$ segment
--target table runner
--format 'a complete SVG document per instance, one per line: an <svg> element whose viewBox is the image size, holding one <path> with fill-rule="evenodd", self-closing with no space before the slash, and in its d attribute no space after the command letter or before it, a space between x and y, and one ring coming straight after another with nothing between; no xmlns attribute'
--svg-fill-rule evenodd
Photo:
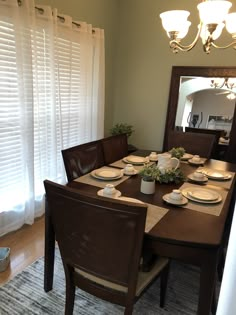
<svg viewBox="0 0 236 315"><path fill-rule="evenodd" d="M125 168L125 166L129 163L122 162L124 161L121 159L119 160L114 162L109 165L115 167L119 168L123 168L121 169ZM139 171L143 168L144 165L133 165L136 170ZM152 164L156 162L154 162L149 162L149 164Z"/></svg>
<svg viewBox="0 0 236 315"><path fill-rule="evenodd" d="M121 183L129 178L130 177L125 175L120 178L116 180L102 180L94 178L90 173L88 173L74 180L74 181L82 183L87 184L98 187L103 188L108 184L112 184L115 186L119 185ZM108 167L104 166L106 167L102 167L99 169L108 170L114 170L114 168Z"/></svg>
<svg viewBox="0 0 236 315"><path fill-rule="evenodd" d="M195 202L191 200L188 200L188 203L184 207L192 210L201 212L207 214L218 216L219 216L222 210L228 191L220 189L220 187L215 186L211 185L207 185L203 187L201 187L200 186L188 183L185 183L178 189L183 190L184 188L191 187L195 188L197 187L204 188L204 187L210 189L215 190L222 196L222 200L221 202L216 204L212 204L206 203L207 204Z"/></svg>
<svg viewBox="0 0 236 315"><path fill-rule="evenodd" d="M212 185L222 187L220 188L230 189L231 187L231 185L235 175L235 173L227 171L225 172L228 173L233 176L232 177L232 178L228 180L218 180L208 179L207 183ZM207 171L214 171L219 172L220 170L213 169L211 168L204 167L200 167L196 170Z"/></svg>
<svg viewBox="0 0 236 315"><path fill-rule="evenodd" d="M148 205L146 221L145 228L145 232L147 233L162 219L169 210L161 207L156 206L151 204L146 204Z"/></svg>

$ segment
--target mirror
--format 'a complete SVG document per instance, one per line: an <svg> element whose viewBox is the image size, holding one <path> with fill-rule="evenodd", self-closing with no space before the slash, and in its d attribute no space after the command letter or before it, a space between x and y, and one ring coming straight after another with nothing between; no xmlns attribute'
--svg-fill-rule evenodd
<svg viewBox="0 0 236 315"><path fill-rule="evenodd" d="M228 135L231 129L231 134L230 141L227 152L227 160L236 163L236 158L234 153L236 150L236 126L235 103L235 99L231 100L226 99L226 95L222 94L218 95L220 102L230 101L230 106L227 106L228 110L227 109L223 118L221 113L215 106L216 102L214 98L217 91L220 93L227 90L217 89L210 86L212 79L222 78L218 80L222 80L230 78L236 78L236 67L185 67L173 66L172 71L170 89L165 131L163 149L166 150L167 146L167 139L168 131L176 128L176 126L187 126L194 127L207 128L218 129L214 126L209 124L213 123L213 121L219 125L223 123ZM197 108L194 109L193 98L200 99L202 104L206 92L208 95L208 102L211 102L215 104L208 104L209 108L206 111L206 106ZM201 82L201 87L195 88L197 96L193 95L194 91L193 84L194 83ZM192 90L184 95L183 90L191 85L192 86ZM221 109L226 106L221 102ZM190 98L186 101L186 95ZM188 104L186 110L186 102ZM222 122L223 119L226 120Z"/></svg>

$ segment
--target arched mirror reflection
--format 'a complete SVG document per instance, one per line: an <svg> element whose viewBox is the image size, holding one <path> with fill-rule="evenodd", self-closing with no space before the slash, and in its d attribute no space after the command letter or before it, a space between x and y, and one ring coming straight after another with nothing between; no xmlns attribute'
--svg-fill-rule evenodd
<svg viewBox="0 0 236 315"><path fill-rule="evenodd" d="M167 147L168 131L176 129L190 132L192 128L204 129L202 131L216 130L227 146L226 160L232 162L236 163L236 117L235 113L236 93L236 67L189 67L173 66L172 71L165 131L163 147L164 151Z"/></svg>
<svg viewBox="0 0 236 315"><path fill-rule="evenodd" d="M175 123L175 127L182 127L185 131L185 127L218 130L222 130L222 136L229 139L235 109L236 87L236 78L209 78L199 77L181 76L180 81L179 94L177 108Z"/></svg>

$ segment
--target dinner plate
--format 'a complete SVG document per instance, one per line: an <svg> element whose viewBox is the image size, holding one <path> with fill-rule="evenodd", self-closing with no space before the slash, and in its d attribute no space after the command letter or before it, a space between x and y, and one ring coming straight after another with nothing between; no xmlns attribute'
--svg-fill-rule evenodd
<svg viewBox="0 0 236 315"><path fill-rule="evenodd" d="M170 196L170 194L165 194L162 198L164 201L168 203L173 205L182 206L187 204L188 200L187 198L183 196L184 197L180 200L173 200Z"/></svg>
<svg viewBox="0 0 236 315"><path fill-rule="evenodd" d="M102 178L115 178L119 177L121 173L120 170L112 169L113 170L109 169L97 169L99 170L95 170L95 175Z"/></svg>
<svg viewBox="0 0 236 315"><path fill-rule="evenodd" d="M124 158L123 159L124 162L137 165L141 165L147 162L147 158L145 157L143 157L131 155L129 156L128 156Z"/></svg>
<svg viewBox="0 0 236 315"><path fill-rule="evenodd" d="M190 159L194 156L192 154L186 153L181 157L181 160L185 161Z"/></svg>
<svg viewBox="0 0 236 315"><path fill-rule="evenodd" d="M212 190L204 188L200 189L201 188L195 188L189 187L182 190L182 194L188 199L196 202L201 203L211 204L218 203L221 201L222 201L222 196L216 192ZM204 194L203 191L201 194L200 190L205 190ZM217 199L216 197L217 194Z"/></svg>
<svg viewBox="0 0 236 315"><path fill-rule="evenodd" d="M107 181L116 180L122 177L123 175L123 171L119 170L115 170L115 172L109 171L111 170L105 171L106 170L101 171L101 174L98 170L93 170L91 173L90 172L91 176L97 179L103 180ZM113 174L117 174L116 176Z"/></svg>
<svg viewBox="0 0 236 315"><path fill-rule="evenodd" d="M204 164L204 160L202 159L199 160L201 161L195 161L191 159L189 159L188 162L193 165L200 165Z"/></svg>
<svg viewBox="0 0 236 315"><path fill-rule="evenodd" d="M121 196L121 192L118 190L116 190L114 194L109 194L111 195L107 194L104 194L104 189L102 189L98 191L97 194L99 196L101 196L111 198L117 198Z"/></svg>
<svg viewBox="0 0 236 315"><path fill-rule="evenodd" d="M189 176L188 174L188 179L190 179L192 181L200 183L206 183L208 181L208 177L204 174L204 175L203 179L199 179L193 176L195 175L191 174Z"/></svg>
<svg viewBox="0 0 236 315"><path fill-rule="evenodd" d="M135 170L132 172L126 172L124 169L124 175L128 176L132 176L137 174L138 172L139 171Z"/></svg>
<svg viewBox="0 0 236 315"><path fill-rule="evenodd" d="M120 200L121 200L134 203L139 203L143 204L145 203L140 200L134 198L121 196L122 197L117 198Z"/></svg>
<svg viewBox="0 0 236 315"><path fill-rule="evenodd" d="M213 171L209 170L204 172L209 179L220 180L227 180L232 178L232 175L228 173L224 172L217 171Z"/></svg>

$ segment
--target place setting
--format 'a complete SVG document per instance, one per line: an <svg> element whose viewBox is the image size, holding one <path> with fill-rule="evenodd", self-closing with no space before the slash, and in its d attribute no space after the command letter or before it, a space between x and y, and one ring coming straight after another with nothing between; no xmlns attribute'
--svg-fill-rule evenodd
<svg viewBox="0 0 236 315"><path fill-rule="evenodd" d="M195 202L200 203L209 204L213 204L218 203L222 201L222 196L216 191L212 189L207 188L193 187L187 187L183 189L182 190L182 194L188 199Z"/></svg>
<svg viewBox="0 0 236 315"><path fill-rule="evenodd" d="M166 194L162 197L162 198L166 203L177 206L181 207L182 206L186 205L188 203L188 199L182 194L181 190L175 189L170 193Z"/></svg>
<svg viewBox="0 0 236 315"><path fill-rule="evenodd" d="M128 164L137 165L142 165L150 161L149 160L147 157L136 156L134 155L130 155L128 156L127 156L122 159L123 161L124 162Z"/></svg>
<svg viewBox="0 0 236 315"><path fill-rule="evenodd" d="M200 171L196 171L193 173L189 174L187 178L192 182L194 182L200 184L206 184L208 182L208 178L205 174Z"/></svg>
<svg viewBox="0 0 236 315"><path fill-rule="evenodd" d="M138 170L136 170L132 164L127 164L123 170L124 175L131 176L136 175L138 174Z"/></svg>
<svg viewBox="0 0 236 315"><path fill-rule="evenodd" d="M230 180L232 177L233 176L229 173L228 172L215 170L201 169L201 172L210 179L215 180L221 181Z"/></svg>
<svg viewBox="0 0 236 315"><path fill-rule="evenodd" d="M98 197L99 196L111 198L117 198L121 196L121 192L115 188L113 184L106 184L106 186L102 189L97 192Z"/></svg>
<svg viewBox="0 0 236 315"><path fill-rule="evenodd" d="M195 166L203 165L205 163L205 159L200 157L199 155L193 155L192 158L188 159L188 163L192 165L197 165Z"/></svg>
<svg viewBox="0 0 236 315"><path fill-rule="evenodd" d="M122 178L123 174L123 170L118 169L106 168L100 168L102 169L98 169L94 170L90 173L92 177L100 180L109 181L116 180Z"/></svg>

